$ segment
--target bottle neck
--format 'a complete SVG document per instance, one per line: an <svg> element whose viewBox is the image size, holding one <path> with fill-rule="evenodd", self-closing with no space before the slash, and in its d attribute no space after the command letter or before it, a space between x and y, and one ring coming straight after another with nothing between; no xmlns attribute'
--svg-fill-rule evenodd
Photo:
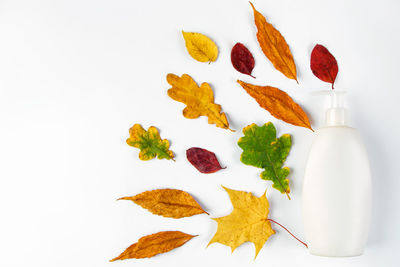
<svg viewBox="0 0 400 267"><path fill-rule="evenodd" d="M346 126L347 124L347 113L345 108L339 107L341 108L329 108L326 112L325 126Z"/></svg>

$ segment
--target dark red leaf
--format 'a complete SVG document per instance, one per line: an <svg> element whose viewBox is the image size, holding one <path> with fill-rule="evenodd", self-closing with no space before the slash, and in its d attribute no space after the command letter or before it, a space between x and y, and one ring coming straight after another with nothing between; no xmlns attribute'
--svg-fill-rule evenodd
<svg viewBox="0 0 400 267"><path fill-rule="evenodd" d="M310 63L311 69L314 75L323 81L327 82L332 84L332 89L334 89L333 85L335 81L338 71L338 67L336 59L334 57L324 46L317 44L313 49L311 56L311 61Z"/></svg>
<svg viewBox="0 0 400 267"><path fill-rule="evenodd" d="M213 173L221 169L222 169L214 153L205 149L200 148L196 147L192 147L186 151L186 156L190 163L202 173Z"/></svg>
<svg viewBox="0 0 400 267"><path fill-rule="evenodd" d="M244 45L240 43L236 43L234 47L232 48L231 53L231 61L234 68L241 73L249 75L254 78L255 77L251 75L251 73L254 67L255 63L254 59L251 53Z"/></svg>

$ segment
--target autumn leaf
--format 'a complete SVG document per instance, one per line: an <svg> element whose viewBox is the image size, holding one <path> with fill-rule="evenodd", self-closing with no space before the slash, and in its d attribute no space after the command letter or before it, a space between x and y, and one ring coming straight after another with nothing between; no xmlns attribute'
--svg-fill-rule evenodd
<svg viewBox="0 0 400 267"><path fill-rule="evenodd" d="M218 48L216 44L208 37L202 34L193 32L186 32L182 31L183 37L184 37L187 50L192 57L196 60L200 62L213 62L217 60L218 54Z"/></svg>
<svg viewBox="0 0 400 267"><path fill-rule="evenodd" d="M134 258L138 259L143 258L149 258L161 253L165 253L183 245L196 235L191 235L178 231L163 231L150 235L142 237L134 244L129 247L117 257L109 261L112 262L118 260L122 260Z"/></svg>
<svg viewBox="0 0 400 267"><path fill-rule="evenodd" d="M216 124L216 126L224 129L228 129L232 131L229 126L225 113L221 112L221 106L214 103L214 97L213 92L209 84L205 82L199 87L193 79L189 75L185 74L180 77L174 74L167 74L167 82L173 87L168 90L168 95L173 99L187 105L183 112L184 117L190 119L194 119L200 116L208 116L208 124Z"/></svg>
<svg viewBox="0 0 400 267"><path fill-rule="evenodd" d="M149 127L147 132L140 124L136 124L129 129L130 137L126 141L127 145L140 149L139 158L142 160L151 160L157 156L159 160L160 159L173 159L174 156L172 151L169 148L169 141L165 139L161 140L158 130L153 126Z"/></svg>
<svg viewBox="0 0 400 267"><path fill-rule="evenodd" d="M192 216L198 214L206 213L207 214L190 194L184 191L175 189L160 189L156 190L146 191L137 195L129 197L123 197L118 200L130 200L144 208L154 214L172 218L179 218Z"/></svg>
<svg viewBox="0 0 400 267"><path fill-rule="evenodd" d="M282 167L289 153L291 146L291 137L289 134L285 134L278 138L276 136L276 130L274 126L270 121L262 126L258 126L254 123L244 128L243 131L244 136L239 139L238 144L243 151L240 159L244 164L265 169L260 175L260 177L265 180L271 180L273 183L273 187L282 193L286 193L286 194L290 200L289 194L290 190L288 176L291 170L287 167Z"/></svg>
<svg viewBox="0 0 400 267"><path fill-rule="evenodd" d="M240 43L236 43L232 49L231 52L231 61L234 68L238 71L244 74L246 74L254 78L251 74L254 67L255 63L253 56L249 50L242 44Z"/></svg>
<svg viewBox="0 0 400 267"><path fill-rule="evenodd" d="M289 78L297 81L297 77L296 66L291 52L289 47L284 38L278 30L274 28L271 24L267 22L264 16L255 9L254 5L250 2L254 12L254 18L256 26L258 30L257 35L257 39L262 50L266 57L271 61L275 68Z"/></svg>
<svg viewBox="0 0 400 267"><path fill-rule="evenodd" d="M196 147L192 147L186 151L186 156L189 161L196 169L202 173L213 173L221 169L222 169L219 162L214 153L205 149L200 148Z"/></svg>
<svg viewBox="0 0 400 267"><path fill-rule="evenodd" d="M334 89L334 84L338 71L338 65L336 60L334 57L324 46L317 44L313 49L311 55L311 59L310 66L313 74L321 80L332 84L332 89Z"/></svg>
<svg viewBox="0 0 400 267"><path fill-rule="evenodd" d="M288 94L281 90L277 88L269 86L259 86L251 84L246 83L242 81L238 80L237 82L246 90L246 92L256 100L260 106L270 112L270 114L276 118L284 121L293 125L304 127L312 130L310 122L307 115L299 105L293 101L293 100Z"/></svg>
<svg viewBox="0 0 400 267"><path fill-rule="evenodd" d="M224 187L229 196L233 207L233 211L229 215L213 219L218 223L217 231L211 240L208 245L217 242L231 247L232 252L240 245L246 242L250 242L254 243L256 251L255 257L256 257L268 238L275 233L271 226L269 219L268 221L269 205L265 192L261 197L257 197L248 192L234 190Z"/></svg>

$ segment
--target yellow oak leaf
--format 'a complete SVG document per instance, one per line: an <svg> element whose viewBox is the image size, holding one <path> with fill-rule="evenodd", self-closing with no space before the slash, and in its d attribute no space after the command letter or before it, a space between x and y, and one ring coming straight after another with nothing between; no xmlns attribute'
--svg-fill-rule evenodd
<svg viewBox="0 0 400 267"><path fill-rule="evenodd" d="M159 160L160 159L170 159L174 160L174 154L169 148L170 145L168 140L164 139L162 140L157 129L153 126L149 127L147 132L140 124L136 124L129 129L130 137L126 141L127 145L140 149L139 158L142 160L151 160L157 156Z"/></svg>
<svg viewBox="0 0 400 267"><path fill-rule="evenodd" d="M252 193L230 189L225 187L223 187L227 192L233 206L233 211L227 216L212 219L218 223L218 229L208 245L217 242L231 247L232 253L237 247L246 242L250 242L254 243L256 251L255 258L265 243L271 235L275 234L268 219L269 208L269 204L267 199L265 193L260 197L256 197Z"/></svg>
<svg viewBox="0 0 400 267"><path fill-rule="evenodd" d="M196 60L200 62L213 62L217 60L218 54L218 48L216 44L208 37L202 34L193 32L186 32L182 31L183 36L185 40L186 47L190 55Z"/></svg>
<svg viewBox="0 0 400 267"><path fill-rule="evenodd" d="M212 89L209 84L205 82L199 87L189 74L184 74L180 77L174 74L167 74L167 82L173 87L168 90L168 96L175 100L183 103L187 105L183 112L184 117L190 119L194 119L200 116L208 116L208 124L216 124L216 126L224 129L228 129L232 131L229 126L225 113L221 112L221 106L214 103L214 95Z"/></svg>

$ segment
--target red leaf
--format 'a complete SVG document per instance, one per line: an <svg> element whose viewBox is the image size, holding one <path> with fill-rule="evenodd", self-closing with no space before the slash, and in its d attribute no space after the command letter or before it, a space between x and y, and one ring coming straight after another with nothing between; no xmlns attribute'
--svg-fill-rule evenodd
<svg viewBox="0 0 400 267"><path fill-rule="evenodd" d="M324 46L317 44L313 49L311 56L311 69L314 75L323 81L327 82L332 84L332 89L334 89L333 85L335 81L338 71L338 67L336 59L334 57Z"/></svg>
<svg viewBox="0 0 400 267"><path fill-rule="evenodd" d="M196 169L202 173L213 173L221 169L222 169L214 153L205 149L200 148L196 147L192 147L186 151L186 156L189 161Z"/></svg>
<svg viewBox="0 0 400 267"><path fill-rule="evenodd" d="M249 50L242 44L240 43L236 43L234 47L232 48L231 53L231 61L234 68L238 71L244 74L250 75L251 77L255 78L255 77L251 75L251 73L254 67L255 63L253 56Z"/></svg>

